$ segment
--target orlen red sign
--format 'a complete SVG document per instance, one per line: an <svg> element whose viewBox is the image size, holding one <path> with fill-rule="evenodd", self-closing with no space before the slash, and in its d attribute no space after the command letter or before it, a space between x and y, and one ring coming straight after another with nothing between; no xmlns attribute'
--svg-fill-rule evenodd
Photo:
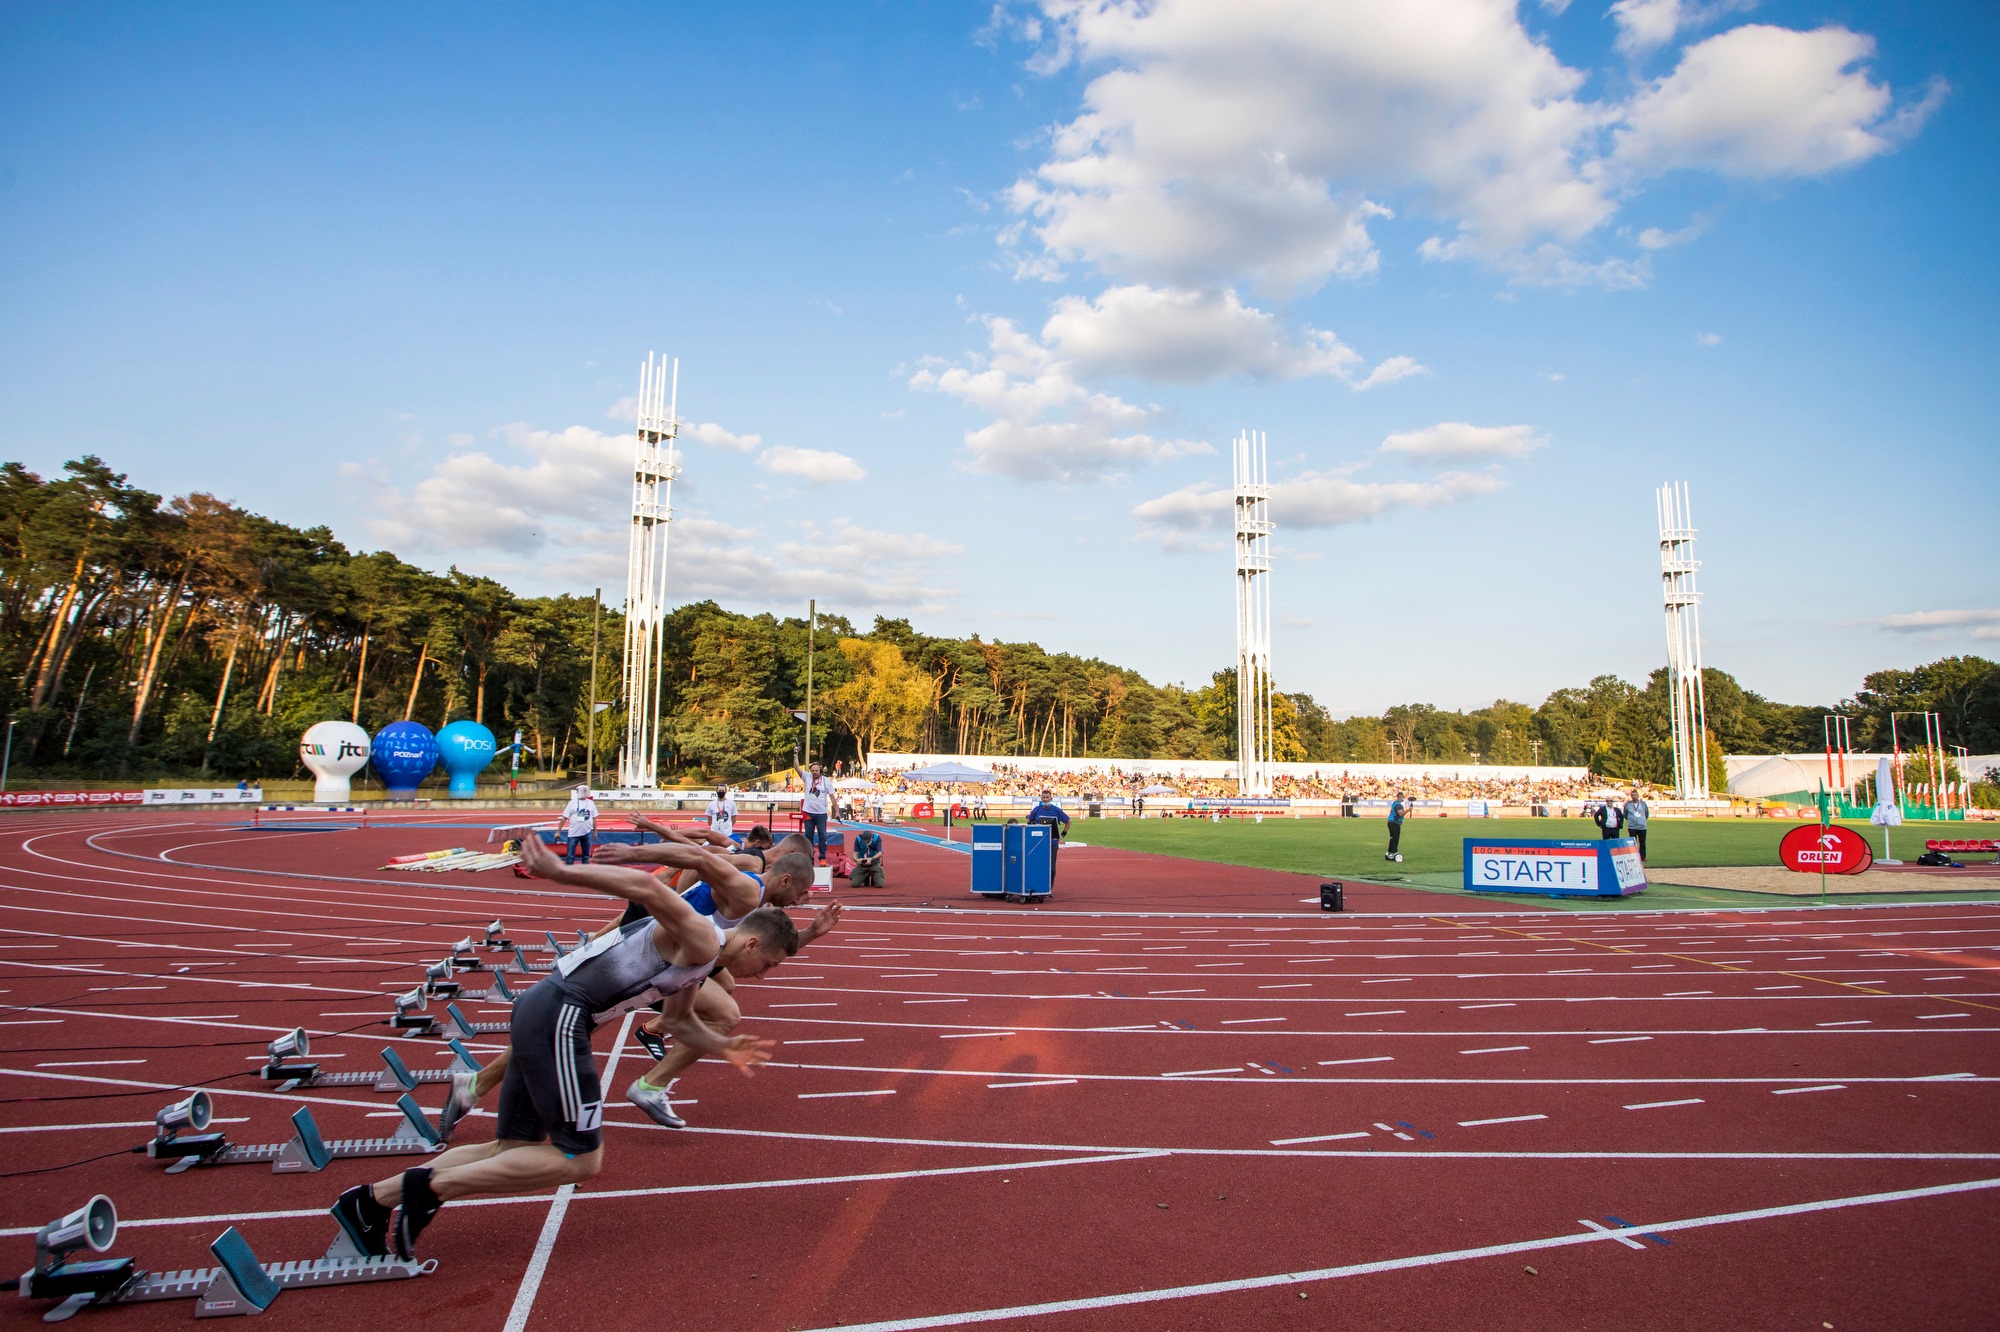
<svg viewBox="0 0 2000 1332"><path fill-rule="evenodd" d="M1838 825L1822 827L1816 823L1792 828L1782 839L1779 850L1781 863L1787 868L1798 872L1840 874L1858 874L1870 868L1874 861L1872 846L1853 829Z"/></svg>

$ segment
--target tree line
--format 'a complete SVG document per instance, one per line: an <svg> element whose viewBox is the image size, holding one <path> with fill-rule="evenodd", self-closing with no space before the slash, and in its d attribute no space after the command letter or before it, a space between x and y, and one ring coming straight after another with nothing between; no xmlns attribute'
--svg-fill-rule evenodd
<svg viewBox="0 0 2000 1332"><path fill-rule="evenodd" d="M90 455L46 479L15 462L0 465L0 703L14 727L12 764L26 774L80 778L179 775L208 780L295 775L297 736L316 721L345 717L370 729L407 717L435 728L464 717L523 739L526 766L564 773L613 764L625 724L619 685L624 623L618 608L584 596L522 597L482 575L424 570L383 551L353 553L323 527L295 529L200 492L163 501ZM852 762L872 749L1046 757L1234 758L1236 685L1233 667L1198 685L1152 683L1131 668L1028 644L922 635L905 619L878 617L864 630L845 618L737 614L705 601L676 608L665 625L661 750L668 776L741 781L790 765L800 757L810 672L814 754ZM1536 706L1504 700L1467 712L1414 703L1341 720L1304 692L1281 692L1273 701L1276 758L1319 763L1418 761L1585 766L1613 778L1671 779L1665 669L1639 687L1609 675L1554 692ZM1948 741L1979 753L2000 750L2000 667L1979 657L1952 657L1908 671L1876 671L1851 698L1826 706L1774 703L1713 668L1704 674L1716 774L1720 752L1818 751L1824 713L1848 715L1858 747L1887 747L1891 712L1939 711ZM601 704L589 707L594 643Z"/></svg>

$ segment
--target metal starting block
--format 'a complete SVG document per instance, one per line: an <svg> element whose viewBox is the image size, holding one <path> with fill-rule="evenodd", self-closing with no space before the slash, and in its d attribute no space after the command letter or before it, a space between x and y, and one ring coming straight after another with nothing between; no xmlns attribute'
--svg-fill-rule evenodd
<svg viewBox="0 0 2000 1332"><path fill-rule="evenodd" d="M318 1172L334 1159L433 1153L441 1144L441 1136L412 1096L406 1092L396 1101L404 1121L391 1137L324 1141L309 1109L303 1106L293 1113L294 1137L283 1143L231 1144L223 1133L204 1133L186 1137L178 1136L177 1126L163 1126L158 1136L146 1146L148 1157L173 1160L165 1173L178 1174L197 1166L269 1163L274 1173ZM185 1122L197 1129L205 1128L208 1118L205 1104L201 1112Z"/></svg>
<svg viewBox="0 0 2000 1332"><path fill-rule="evenodd" d="M468 1038L484 1035L505 1034L511 1031L511 1021L475 1023L466 1018L456 1005L449 1002L446 1006L447 1014L461 1036Z"/></svg>
<svg viewBox="0 0 2000 1332"><path fill-rule="evenodd" d="M429 996L422 985L406 993L397 995L394 1000L395 1012L384 1020L386 1024L404 1033L419 1036L433 1036L439 1034L437 1019L427 1013Z"/></svg>
<svg viewBox="0 0 2000 1332"><path fill-rule="evenodd" d="M61 1301L43 1315L43 1322L63 1322L85 1307L184 1298L194 1298L196 1318L258 1314L267 1309L284 1290L405 1279L434 1272L437 1260L412 1261L358 1254L343 1233L323 1258L263 1264L237 1229L231 1226L209 1245L219 1267L173 1271L138 1271L132 1258L68 1261L69 1250L86 1246L99 1254L110 1248L117 1234L117 1213L109 1198L98 1194L86 1207L38 1232L36 1266L20 1279L21 1297Z"/></svg>
<svg viewBox="0 0 2000 1332"><path fill-rule="evenodd" d="M440 1069L410 1070L392 1047L384 1047L381 1051L384 1068L380 1073L355 1072L321 1073L317 1064L285 1065L275 1060L259 1072L267 1080L283 1079L277 1091L289 1091L302 1087L369 1087L376 1092L414 1091L418 1085L448 1083L455 1071L479 1072L480 1065L456 1038L447 1041L455 1056L452 1063Z"/></svg>
<svg viewBox="0 0 2000 1332"><path fill-rule="evenodd" d="M486 927L484 934L484 946L490 949L504 950L513 947L513 941L505 936L505 929L503 921L496 918Z"/></svg>
<svg viewBox="0 0 2000 1332"><path fill-rule="evenodd" d="M514 960L509 969L515 974L526 975L548 974L554 970L554 963L530 963L527 958L523 949L518 945L513 945Z"/></svg>
<svg viewBox="0 0 2000 1332"><path fill-rule="evenodd" d="M431 997L455 998L462 990L462 984L456 978L456 971L449 958L426 968L424 986L425 993Z"/></svg>
<svg viewBox="0 0 2000 1332"><path fill-rule="evenodd" d="M499 1002L513 1003L519 996L520 992L513 989L508 985L503 972L497 970L490 973L492 980L491 986L485 990L461 990L456 997L472 1001Z"/></svg>

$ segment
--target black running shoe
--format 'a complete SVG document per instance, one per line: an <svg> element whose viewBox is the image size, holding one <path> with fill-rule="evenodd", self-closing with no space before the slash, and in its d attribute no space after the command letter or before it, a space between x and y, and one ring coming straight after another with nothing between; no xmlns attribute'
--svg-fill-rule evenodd
<svg viewBox="0 0 2000 1332"><path fill-rule="evenodd" d="M651 1057L657 1062L666 1058L667 1047L662 1037L645 1029L643 1025L634 1029L637 1040Z"/></svg>
<svg viewBox="0 0 2000 1332"><path fill-rule="evenodd" d="M385 1256L389 1253L388 1236L391 1211L375 1201L369 1185L356 1185L342 1193L330 1209L331 1214L345 1234L362 1253L373 1256Z"/></svg>
<svg viewBox="0 0 2000 1332"><path fill-rule="evenodd" d="M397 1256L407 1261L413 1259L415 1242L443 1204L432 1191L430 1183L431 1169L426 1166L405 1170L403 1177L403 1202L396 1214L393 1239Z"/></svg>

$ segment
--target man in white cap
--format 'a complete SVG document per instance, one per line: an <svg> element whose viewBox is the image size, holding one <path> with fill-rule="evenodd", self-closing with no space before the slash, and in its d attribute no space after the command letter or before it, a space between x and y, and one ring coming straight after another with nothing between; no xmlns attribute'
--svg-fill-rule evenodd
<svg viewBox="0 0 2000 1332"><path fill-rule="evenodd" d="M566 843L564 857L565 863L589 862L591 858L591 843L597 817L597 810L587 784L579 783L573 789L569 800L559 817L560 828Z"/></svg>

